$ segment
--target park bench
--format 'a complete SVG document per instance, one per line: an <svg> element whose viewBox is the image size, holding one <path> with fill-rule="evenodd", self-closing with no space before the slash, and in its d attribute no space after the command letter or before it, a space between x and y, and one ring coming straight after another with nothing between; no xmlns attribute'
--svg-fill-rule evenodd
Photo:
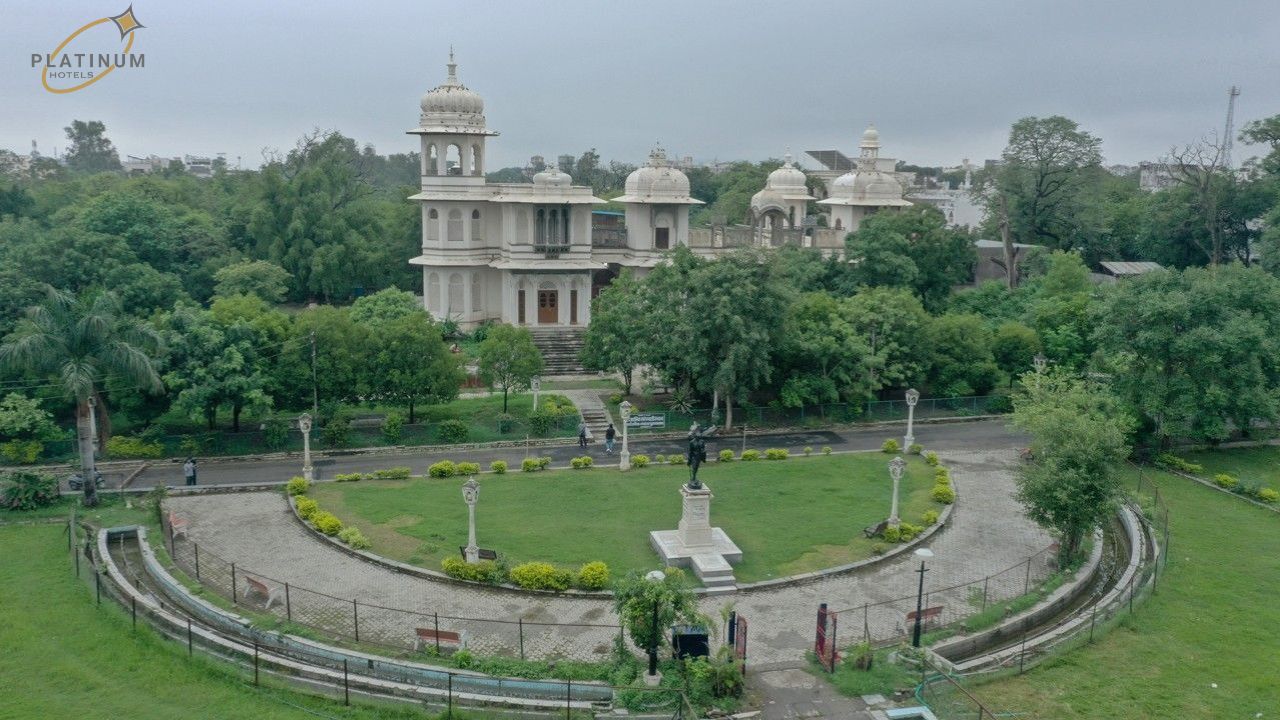
<svg viewBox="0 0 1280 720"><path fill-rule="evenodd" d="M257 595L261 597L265 600L265 604L264 609L270 610L271 605L275 602L280 602L281 588L270 588L266 583L259 579L252 576L246 575L245 578L247 587L246 598L250 595Z"/></svg>
<svg viewBox="0 0 1280 720"><path fill-rule="evenodd" d="M490 549L478 548L478 560L497 560L497 554L495 550ZM463 560L466 561L466 550L465 546L459 546L459 550Z"/></svg>
<svg viewBox="0 0 1280 720"><path fill-rule="evenodd" d="M926 627L937 623L941 616L943 610L943 606L936 606L923 609L920 614L922 625ZM909 611L906 616L908 623L914 623L916 616L916 611Z"/></svg>
<svg viewBox="0 0 1280 720"><path fill-rule="evenodd" d="M177 515L173 511L169 511L168 516L168 521L170 528L171 538L176 538L179 534L186 538L189 524L189 520L187 518Z"/></svg>
<svg viewBox="0 0 1280 720"><path fill-rule="evenodd" d="M864 536L868 538L873 538L881 535L888 526L887 520L863 529Z"/></svg>
<svg viewBox="0 0 1280 720"><path fill-rule="evenodd" d="M415 628L416 638L414 647L415 651L420 651L425 645L436 646L448 646L453 649L465 649L465 633L460 633L455 631L437 630L430 628Z"/></svg>

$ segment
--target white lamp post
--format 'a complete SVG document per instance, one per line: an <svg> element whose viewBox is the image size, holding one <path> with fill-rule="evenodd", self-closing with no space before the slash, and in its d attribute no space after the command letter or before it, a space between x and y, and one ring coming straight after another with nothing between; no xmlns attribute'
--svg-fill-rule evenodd
<svg viewBox="0 0 1280 720"><path fill-rule="evenodd" d="M538 404L540 389L540 377L533 377L530 382L530 386L533 396L533 405L532 410L536 412L538 408Z"/></svg>
<svg viewBox="0 0 1280 720"><path fill-rule="evenodd" d="M914 551L914 555L920 560L920 567L917 571L920 575L918 588L917 605L914 624L912 645L917 648L920 647L920 642L922 627L922 609L923 587L924 575L927 571L926 566L926 561L932 558L935 554L928 548L919 548Z"/></svg>
<svg viewBox="0 0 1280 720"><path fill-rule="evenodd" d="M898 526L900 522L898 511L899 485L906 464L904 459L900 456L896 456L889 464L889 469L893 484L893 489L890 516L887 521L890 526Z"/></svg>
<svg viewBox="0 0 1280 720"><path fill-rule="evenodd" d="M628 444L628 424L631 416L632 406L629 401L624 400L619 406L619 411L623 426L622 431L622 448L620 454L620 470L625 471L629 470L631 466Z"/></svg>
<svg viewBox="0 0 1280 720"><path fill-rule="evenodd" d="M469 521L468 543L464 551L465 559L467 563L474 563L479 561L478 545L476 538L475 515L475 507L478 499L479 485L473 476L463 486L462 491L464 499L468 507Z"/></svg>
<svg viewBox="0 0 1280 720"><path fill-rule="evenodd" d="M303 438L303 477L309 482L314 481L314 471L311 460L309 440L309 434L312 428L312 417L309 413L304 413L298 417L298 426Z"/></svg>
<svg viewBox="0 0 1280 720"><path fill-rule="evenodd" d="M910 452L910 448L915 442L913 431L914 408L920 399L920 393L915 388L906 390L905 397L908 408L908 419L906 433L904 437L903 448L903 452Z"/></svg>

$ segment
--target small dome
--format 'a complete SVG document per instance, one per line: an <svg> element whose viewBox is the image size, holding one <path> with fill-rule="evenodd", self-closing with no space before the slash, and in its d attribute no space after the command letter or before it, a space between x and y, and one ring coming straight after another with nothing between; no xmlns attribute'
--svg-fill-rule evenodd
<svg viewBox="0 0 1280 720"><path fill-rule="evenodd" d="M685 201L689 199L690 185L687 176L679 170L668 165L665 151L660 147L655 147L650 154L648 164L630 173L625 181L624 192L627 197L643 198L647 201L660 202L664 200L673 201Z"/></svg>
<svg viewBox="0 0 1280 720"><path fill-rule="evenodd" d="M879 134L873 124L869 124L867 128L864 132L860 143L860 147L865 148L874 147L878 148L880 144Z"/></svg>
<svg viewBox="0 0 1280 720"><path fill-rule="evenodd" d="M545 169L534 175L533 180L534 185L545 187L570 187L573 178L568 174L560 171L556 166L548 165Z"/></svg>
<svg viewBox="0 0 1280 720"><path fill-rule="evenodd" d="M904 188L891 174L873 170L860 170L839 176L832 184L831 198L870 201L887 201L891 203L902 202ZM875 204L869 202L863 204Z"/></svg>
<svg viewBox="0 0 1280 720"><path fill-rule="evenodd" d="M797 190L804 191L807 195L806 178L804 173L793 165L791 153L785 154L785 161L783 165L769 174L766 183L766 189L785 190Z"/></svg>
<svg viewBox="0 0 1280 720"><path fill-rule="evenodd" d="M429 91L422 98L420 104L423 125L465 125L484 126L484 103L481 97L461 84L457 79L456 64L451 50L447 78L444 83Z"/></svg>

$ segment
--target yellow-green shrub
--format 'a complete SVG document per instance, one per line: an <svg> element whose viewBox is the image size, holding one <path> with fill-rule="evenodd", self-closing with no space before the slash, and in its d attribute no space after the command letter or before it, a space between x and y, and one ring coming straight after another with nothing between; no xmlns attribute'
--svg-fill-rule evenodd
<svg viewBox="0 0 1280 720"><path fill-rule="evenodd" d="M319 510L311 516L310 520L315 528L326 535L332 536L336 535L343 529L343 525L339 518L330 512L322 510Z"/></svg>
<svg viewBox="0 0 1280 720"><path fill-rule="evenodd" d="M474 563L468 563L459 558L450 556L445 558L442 562L442 570L449 576L464 580L494 584L502 582L504 578L500 567L493 561L485 560Z"/></svg>
<svg viewBox="0 0 1280 720"><path fill-rule="evenodd" d="M1228 489L1233 488L1238 485L1238 480L1230 475L1223 473L1219 473L1214 476L1214 482L1217 486Z"/></svg>
<svg viewBox="0 0 1280 720"><path fill-rule="evenodd" d="M932 526L938 521L939 513L937 510L926 510L922 516L922 520L925 526Z"/></svg>
<svg viewBox="0 0 1280 720"><path fill-rule="evenodd" d="M535 458L525 458L520 465L523 472L533 472L541 469L539 460Z"/></svg>
<svg viewBox="0 0 1280 720"><path fill-rule="evenodd" d="M523 588L562 591L568 589L572 581L573 576L570 571L557 568L546 562L529 562L517 566L511 569L510 576L513 582Z"/></svg>
<svg viewBox="0 0 1280 720"><path fill-rule="evenodd" d="M456 468L456 475L470 476L479 473L480 467L478 463L465 461L457 463Z"/></svg>
<svg viewBox="0 0 1280 720"><path fill-rule="evenodd" d="M144 438L116 435L107 440L106 447L106 452L109 457L128 459L157 459L162 457L164 453L163 445L158 442L147 442Z"/></svg>
<svg viewBox="0 0 1280 720"><path fill-rule="evenodd" d="M901 533L899 527L891 526L886 526L882 533L882 536L885 541L892 543L897 543L901 541Z"/></svg>
<svg viewBox="0 0 1280 720"><path fill-rule="evenodd" d="M937 453L933 451L928 451L923 454L923 457L926 463L931 466L937 466L939 463L939 458Z"/></svg>
<svg viewBox="0 0 1280 720"><path fill-rule="evenodd" d="M1270 488L1263 488L1259 490L1257 495L1258 499L1266 503L1275 504L1280 501L1280 491Z"/></svg>
<svg viewBox="0 0 1280 720"><path fill-rule="evenodd" d="M789 453L786 449L776 448L770 448L765 451L765 458L768 460L784 460L789 458Z"/></svg>
<svg viewBox="0 0 1280 720"><path fill-rule="evenodd" d="M740 459L743 461L758 461L761 456L760 451L755 449L747 449L742 452Z"/></svg>
<svg viewBox="0 0 1280 720"><path fill-rule="evenodd" d="M411 468L403 466L397 466L397 467L375 470L372 474L375 479L390 480L407 480L411 474Z"/></svg>
<svg viewBox="0 0 1280 720"><path fill-rule="evenodd" d="M490 463L490 470L495 474L505 474L508 469L508 462L500 460L495 460Z"/></svg>
<svg viewBox="0 0 1280 720"><path fill-rule="evenodd" d="M294 476L286 483L286 492L292 496L297 496L305 494L309 488L310 484L303 476Z"/></svg>
<svg viewBox="0 0 1280 720"><path fill-rule="evenodd" d="M733 450L729 449L724 449L720 451L719 450L718 459L721 462L729 462L734 460L734 454Z"/></svg>
<svg viewBox="0 0 1280 720"><path fill-rule="evenodd" d="M457 466L453 461L447 460L442 460L429 466L428 473L430 477L437 478L443 478L450 477L457 474Z"/></svg>
<svg viewBox="0 0 1280 720"><path fill-rule="evenodd" d="M594 561L584 564L578 571L576 581L577 587L588 590L602 590L609 584L610 574L607 564L601 561Z"/></svg>
<svg viewBox="0 0 1280 720"><path fill-rule="evenodd" d="M303 496L296 496L295 503L299 516L306 520L310 520L318 510L318 503L313 499Z"/></svg>
<svg viewBox="0 0 1280 720"><path fill-rule="evenodd" d="M642 468L648 465L651 459L645 454L637 454L631 458L632 466L638 468Z"/></svg>
<svg viewBox="0 0 1280 720"><path fill-rule="evenodd" d="M931 497L934 501L945 504L950 504L954 502L956 497L955 491L950 486L938 484L934 486L931 492Z"/></svg>
<svg viewBox="0 0 1280 720"><path fill-rule="evenodd" d="M355 549L366 549L371 547L371 543L367 537L356 527L350 526L342 529L338 534L338 539Z"/></svg>
<svg viewBox="0 0 1280 720"><path fill-rule="evenodd" d="M881 448L882 452L891 454L899 452L900 448L899 442L895 439L889 439L884 441Z"/></svg>

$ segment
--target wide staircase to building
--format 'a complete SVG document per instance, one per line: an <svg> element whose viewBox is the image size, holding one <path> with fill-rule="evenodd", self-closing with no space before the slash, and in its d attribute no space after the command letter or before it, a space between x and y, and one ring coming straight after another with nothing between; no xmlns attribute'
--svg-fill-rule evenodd
<svg viewBox="0 0 1280 720"><path fill-rule="evenodd" d="M587 372L582 366L578 356L583 346L585 330L580 328L530 328L535 345L539 348L545 363L544 376L583 374Z"/></svg>

